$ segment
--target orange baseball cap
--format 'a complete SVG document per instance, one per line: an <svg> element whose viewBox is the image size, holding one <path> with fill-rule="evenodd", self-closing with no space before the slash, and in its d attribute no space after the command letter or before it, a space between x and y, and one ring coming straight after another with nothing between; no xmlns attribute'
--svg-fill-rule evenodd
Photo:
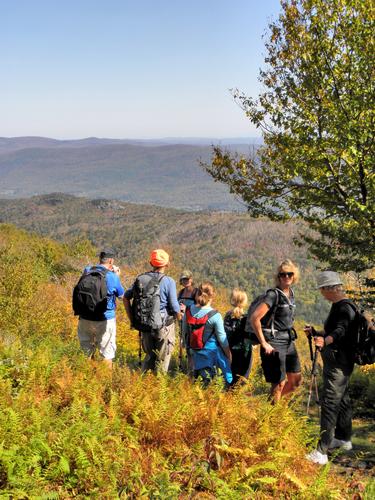
<svg viewBox="0 0 375 500"><path fill-rule="evenodd" d="M150 259L150 263L152 266L157 268L166 266L169 262L169 256L167 252L162 249L156 249L151 252Z"/></svg>

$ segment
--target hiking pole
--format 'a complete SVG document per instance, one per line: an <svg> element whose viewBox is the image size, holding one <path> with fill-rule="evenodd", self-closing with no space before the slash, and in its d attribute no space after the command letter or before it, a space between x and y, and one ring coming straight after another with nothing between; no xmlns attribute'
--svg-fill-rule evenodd
<svg viewBox="0 0 375 500"><path fill-rule="evenodd" d="M183 354L183 339L182 334L183 336L182 329L182 321L179 321L179 371L182 372Z"/></svg>
<svg viewBox="0 0 375 500"><path fill-rule="evenodd" d="M306 414L309 414L310 405L313 389L315 389L315 395L316 403L318 407L318 414L319 412L319 408L320 404L319 397L317 381L318 368L317 364L318 354L320 352L320 348L316 347L313 354L312 342L312 338L311 334L308 338L309 342L311 360L312 362L311 377L309 386L309 390L307 403L307 407Z"/></svg>

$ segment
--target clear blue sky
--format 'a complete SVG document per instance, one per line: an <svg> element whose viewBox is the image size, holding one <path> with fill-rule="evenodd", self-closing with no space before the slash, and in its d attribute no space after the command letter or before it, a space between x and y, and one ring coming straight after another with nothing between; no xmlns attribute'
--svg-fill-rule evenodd
<svg viewBox="0 0 375 500"><path fill-rule="evenodd" d="M90 136L123 138L199 137L242 137L258 135L233 101L229 89L237 87L254 97L259 90L258 73L264 58L264 43L262 37L269 21L276 18L280 10L278 0L31 0L0 0L0 45L1 49L0 108L0 136L38 135L59 138L78 138Z"/></svg>

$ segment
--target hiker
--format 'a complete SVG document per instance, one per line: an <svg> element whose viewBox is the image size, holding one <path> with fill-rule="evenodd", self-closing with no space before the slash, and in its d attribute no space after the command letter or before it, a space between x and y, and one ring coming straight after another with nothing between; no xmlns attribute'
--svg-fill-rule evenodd
<svg viewBox="0 0 375 500"><path fill-rule="evenodd" d="M245 326L247 317L245 310L248 303L248 298L245 292L235 288L232 292L230 298L230 303L234 308L227 312L224 318L224 326L232 355L232 361L231 368L233 376L232 386L242 377L248 378L251 369L252 347L249 334L245 333Z"/></svg>
<svg viewBox="0 0 375 500"><path fill-rule="evenodd" d="M198 290L194 285L193 280L193 276L190 270L184 270L181 275L179 281L183 288L179 292L177 297L180 305L180 310L182 314L184 314L187 306L190 306L194 304ZM182 321L179 322L180 328L180 355L179 353L180 361L180 370L182 367L182 351L183 347L186 351L187 361L187 369L189 374L192 374L194 369L193 366L193 360L191 351L189 347L188 338L184 337L182 330Z"/></svg>
<svg viewBox="0 0 375 500"><path fill-rule="evenodd" d="M260 303L252 314L250 319L254 333L258 339L261 347L260 351L262 366L266 381L271 384L270 397L275 404L283 396L291 394L302 382L300 361L295 344L296 334L293 327L295 303L292 285L298 283L299 277L299 269L291 260L287 259L280 263L277 269L275 280L276 287L267 291ZM273 319L271 328L263 326L268 325L268 321L271 315Z"/></svg>
<svg viewBox="0 0 375 500"><path fill-rule="evenodd" d="M116 351L116 320L115 316L116 306L116 298L122 298L124 289L120 281L120 268L114 265L115 254L113 250L106 249L99 253L99 264L86 267L73 293L73 310L79 315L78 330L78 336L81 349L92 358L97 348L105 363L111 368ZM100 290L104 296L99 300Z"/></svg>
<svg viewBox="0 0 375 500"><path fill-rule="evenodd" d="M195 300L198 290L194 285L193 280L193 276L190 270L184 270L181 275L179 281L183 288L179 292L177 297L180 304L181 312L184 313L186 308L186 306L190 306L195 303Z"/></svg>
<svg viewBox="0 0 375 500"><path fill-rule="evenodd" d="M215 293L212 283L208 282L204 282L199 286L196 298L196 303L187 307L183 319L182 326L184 335L189 338L189 344L192 352L194 367L194 379L201 377L204 385L207 386L216 374L216 366L220 366L227 385L232 382L232 376L230 367L231 359L231 354L228 343L221 314L212 308L212 303Z"/></svg>
<svg viewBox="0 0 375 500"><path fill-rule="evenodd" d="M142 347L146 355L142 365L142 371L167 372L175 342L175 318L180 320L182 316L177 298L176 285L175 280L164 274L169 264L169 254L161 248L151 251L150 262L152 270L137 277L131 288L125 292L123 301L126 313L132 326L140 331Z"/></svg>
<svg viewBox="0 0 375 500"><path fill-rule="evenodd" d="M317 333L311 325L306 325L304 329L307 335L313 336L316 348L320 350L323 363L323 388L321 402L321 409L320 426L321 436L317 448L307 455L308 460L323 465L328 462L328 450L338 448L348 451L352 449L351 435L352 431L352 410L348 387L350 377L354 367L353 348L350 335L355 323L355 311L346 297L342 281L338 273L331 271L324 271L318 275L317 280L318 288L323 297L332 304L329 314L324 323L324 330Z"/></svg>

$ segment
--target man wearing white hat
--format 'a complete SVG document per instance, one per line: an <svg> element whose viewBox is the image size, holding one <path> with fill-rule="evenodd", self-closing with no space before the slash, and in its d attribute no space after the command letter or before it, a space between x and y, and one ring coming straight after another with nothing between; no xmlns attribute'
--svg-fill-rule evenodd
<svg viewBox="0 0 375 500"><path fill-rule="evenodd" d="M350 335L355 317L355 312L345 294L342 281L338 273L331 271L324 271L319 274L317 280L319 290L325 299L333 304L324 325L324 331L315 336L317 332L309 325L304 329L307 334L314 336L315 345L320 350L323 361L323 390L321 404L321 435L317 449L307 455L308 460L323 465L328 462L328 449L339 448L347 451L352 449L351 437L352 431L352 409L348 389L349 381L354 365Z"/></svg>

